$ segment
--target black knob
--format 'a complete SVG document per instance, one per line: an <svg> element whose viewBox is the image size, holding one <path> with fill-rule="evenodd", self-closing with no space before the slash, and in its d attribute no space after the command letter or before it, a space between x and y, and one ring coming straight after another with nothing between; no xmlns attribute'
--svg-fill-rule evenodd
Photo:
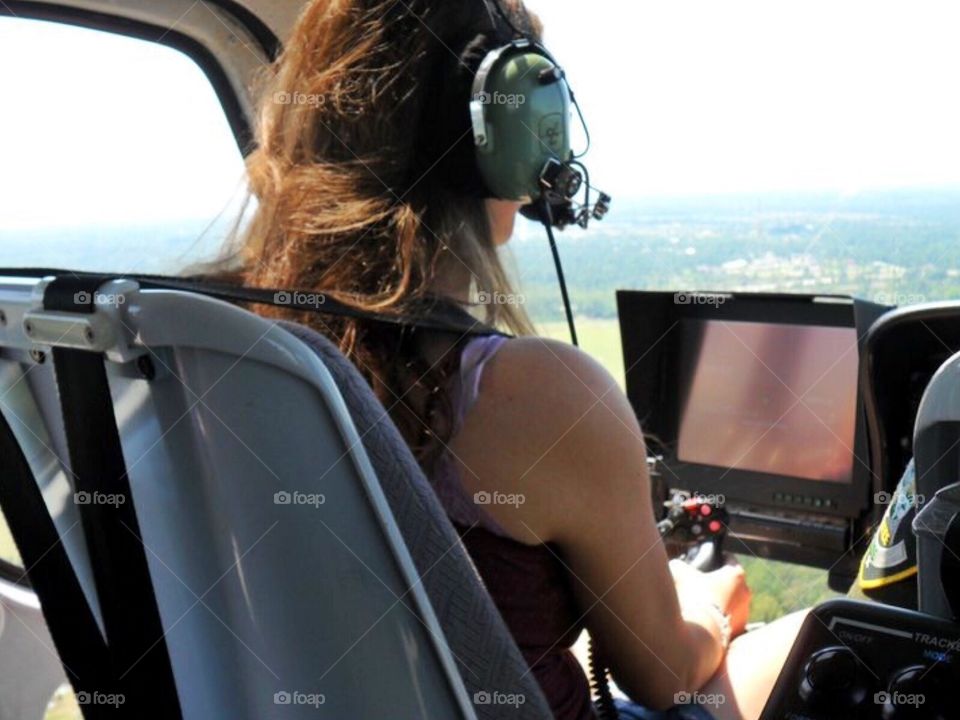
<svg viewBox="0 0 960 720"><path fill-rule="evenodd" d="M867 696L868 689L863 680L859 661L855 654L848 648L840 646L831 646L820 650L811 655L802 672L799 694L804 701L814 707L852 708L861 704Z"/></svg>
<svg viewBox="0 0 960 720"><path fill-rule="evenodd" d="M884 720L905 720L909 719L944 720L948 717L947 708L950 698L950 678L946 666L939 664L931 666L916 665L901 669L892 675L887 690L875 695L875 702L882 707L881 716Z"/></svg>

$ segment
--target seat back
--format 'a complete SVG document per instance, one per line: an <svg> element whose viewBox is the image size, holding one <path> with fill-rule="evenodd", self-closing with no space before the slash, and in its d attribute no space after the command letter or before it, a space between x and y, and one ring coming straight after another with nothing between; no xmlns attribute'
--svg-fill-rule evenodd
<svg viewBox="0 0 960 720"><path fill-rule="evenodd" d="M129 280L104 284L91 316L72 316L39 310L45 290L42 280L0 278L0 305L7 322L0 334L0 396L7 397L0 407L25 450L86 599L101 625L104 599L97 594L96 573L64 460L69 454L51 363L37 363L37 353L58 345L103 352L132 497L183 717L474 718L550 718L544 699L422 473L383 409L354 368L322 337L305 328L271 322L227 303L179 290L143 290Z"/></svg>

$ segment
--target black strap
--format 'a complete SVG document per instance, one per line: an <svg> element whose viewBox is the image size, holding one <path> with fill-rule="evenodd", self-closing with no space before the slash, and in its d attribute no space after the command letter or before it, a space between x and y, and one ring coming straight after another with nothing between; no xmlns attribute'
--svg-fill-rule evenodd
<svg viewBox="0 0 960 720"><path fill-rule="evenodd" d="M107 649L95 618L84 594L28 462L6 417L0 412L0 505L22 560L31 585L40 600L44 618L67 676L77 694L110 691ZM103 717L107 709L94 705L87 712L87 718Z"/></svg>
<svg viewBox="0 0 960 720"><path fill-rule="evenodd" d="M125 697L123 711L150 717L181 718L181 712L171 665L124 460L102 353L53 347L53 359L71 465L77 491L85 501L79 505L105 627L114 681ZM94 297L105 278L66 276L56 278L46 289L43 306L48 310L92 314Z"/></svg>
<svg viewBox="0 0 960 720"><path fill-rule="evenodd" d="M77 287L90 287L87 283L95 281L101 284L110 279L127 279L137 282L143 289L167 289L188 291L231 302L280 306L305 312L344 317L406 327L483 336L504 334L486 325L455 304L438 297L425 298L416 303L409 314L387 314L362 310L341 302L330 296L323 296L315 291L253 288L231 284L210 281L200 277L174 277L161 275L92 273L47 268L0 269L0 276L41 278L50 276L77 281ZM73 305L66 309L77 312L77 306Z"/></svg>

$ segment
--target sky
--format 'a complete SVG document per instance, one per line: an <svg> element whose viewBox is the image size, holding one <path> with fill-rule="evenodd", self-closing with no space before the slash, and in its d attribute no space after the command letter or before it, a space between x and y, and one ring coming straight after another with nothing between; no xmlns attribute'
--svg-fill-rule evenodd
<svg viewBox="0 0 960 720"><path fill-rule="evenodd" d="M874 1L686 0L528 0L544 21L548 46L564 64L589 123L594 143L588 162L594 184L619 198L701 193L824 190L847 194L870 188L960 183L960 43L956 42L960 4L927 0ZM109 215L119 221L161 219L173 206L184 216L212 216L236 195L242 175L241 162L209 84L193 62L169 48L30 21L0 18L0 189L0 229L90 221Z"/></svg>
<svg viewBox="0 0 960 720"><path fill-rule="evenodd" d="M544 22L546 43L565 66L588 120L595 149L588 163L597 182L629 195L776 190L833 190L851 192L867 188L960 182L960 47L955 34L960 22L960 4L954 2L862 0L726 0L722 2L693 0L528 0Z"/></svg>
<svg viewBox="0 0 960 720"><path fill-rule="evenodd" d="M243 178L243 162L212 86L197 65L179 51L143 41L104 33L29 20L0 18L0 230L4 228L94 224L108 217L117 224L157 222L169 217L171 210L179 217L212 217L235 196Z"/></svg>

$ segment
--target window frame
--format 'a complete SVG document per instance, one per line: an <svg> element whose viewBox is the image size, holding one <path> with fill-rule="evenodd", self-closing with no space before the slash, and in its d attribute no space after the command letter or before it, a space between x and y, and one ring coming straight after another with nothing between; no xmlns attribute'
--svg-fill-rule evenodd
<svg viewBox="0 0 960 720"><path fill-rule="evenodd" d="M105 32L168 47L185 55L195 63L210 83L220 103L239 151L245 159L254 148L252 122L230 76L221 59L198 39L180 31L121 16L74 6L53 5L27 0L9 0L0 3L0 23L5 18L46 22ZM282 45L271 30L252 12L230 0L205 0L209 3L230 14L249 31L259 44L266 58L270 61L279 54ZM26 569L4 558L0 558L0 580L27 589L31 587Z"/></svg>

